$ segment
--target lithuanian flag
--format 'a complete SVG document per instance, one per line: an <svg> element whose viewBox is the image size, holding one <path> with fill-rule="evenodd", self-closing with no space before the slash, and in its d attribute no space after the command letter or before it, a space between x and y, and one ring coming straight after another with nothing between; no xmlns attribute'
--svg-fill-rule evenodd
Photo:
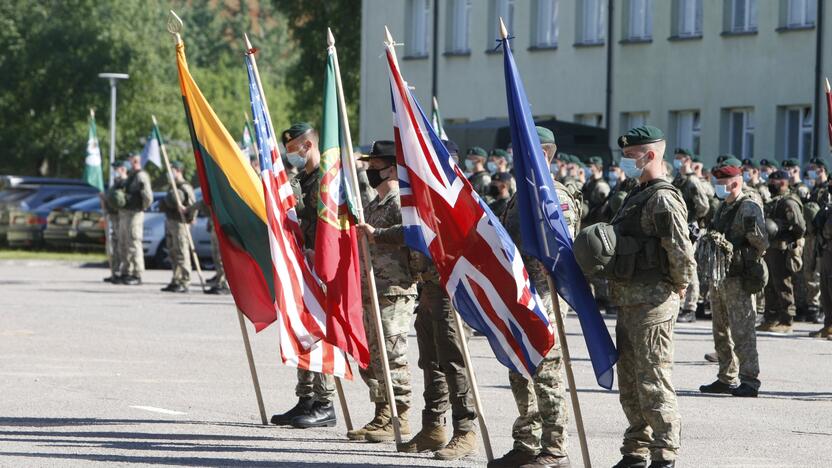
<svg viewBox="0 0 832 468"><path fill-rule="evenodd" d="M176 44L177 65L183 102L190 133L204 201L210 208L219 242L220 251L228 282L237 306L255 326L256 330L260 331L276 319L274 284L274 273L268 240L267 221L262 183L250 163L212 109L189 73L183 43Z"/></svg>

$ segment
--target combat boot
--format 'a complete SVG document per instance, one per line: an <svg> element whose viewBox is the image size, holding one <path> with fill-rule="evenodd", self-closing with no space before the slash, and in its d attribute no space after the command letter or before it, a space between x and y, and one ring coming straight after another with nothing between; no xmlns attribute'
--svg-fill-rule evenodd
<svg viewBox="0 0 832 468"><path fill-rule="evenodd" d="M123 276L121 283L119 284L130 285L141 285L142 283L141 277L133 275Z"/></svg>
<svg viewBox="0 0 832 468"><path fill-rule="evenodd" d="M738 387L729 385L718 380L708 385L703 385L699 387L700 393L719 394L728 394Z"/></svg>
<svg viewBox="0 0 832 468"><path fill-rule="evenodd" d="M490 468L514 468L534 461L536 457L536 454L518 449L514 448L501 457L488 462L487 467Z"/></svg>
<svg viewBox="0 0 832 468"><path fill-rule="evenodd" d="M276 414L272 416L271 423L275 425L290 425L292 420L297 416L306 413L312 409L314 401L311 397L300 397L296 405L288 411L282 414Z"/></svg>
<svg viewBox="0 0 832 468"><path fill-rule="evenodd" d="M438 450L445 446L447 442L445 427L441 425L431 425L423 427L410 441L397 444L397 451L405 453L418 453Z"/></svg>
<svg viewBox="0 0 832 468"><path fill-rule="evenodd" d="M783 323L781 322L774 326L769 329L770 332L775 333L784 334L788 334L792 332L792 324L788 323Z"/></svg>
<svg viewBox="0 0 832 468"><path fill-rule="evenodd" d="M777 325L778 325L778 323L774 321L765 321L764 319L763 323L762 323L755 328L756 331L767 332L771 331L771 329Z"/></svg>
<svg viewBox="0 0 832 468"><path fill-rule="evenodd" d="M351 430L347 432L347 437L351 440L365 440L366 433L380 428L389 423L391 415L389 406L385 403L376 403L376 408L374 418L361 428Z"/></svg>
<svg viewBox="0 0 832 468"><path fill-rule="evenodd" d="M302 429L316 427L335 427L337 420L334 407L333 402L322 402L316 401L311 410L304 414L294 417L291 421L291 425L296 428Z"/></svg>
<svg viewBox="0 0 832 468"><path fill-rule="evenodd" d="M655 460L657 461L652 461L648 468L674 468L675 466L675 461L659 460Z"/></svg>
<svg viewBox="0 0 832 468"><path fill-rule="evenodd" d="M692 323L696 321L696 316L694 310L682 310L679 314L677 318L677 323Z"/></svg>
<svg viewBox="0 0 832 468"><path fill-rule="evenodd" d="M476 433L472 431L455 431L453 436L446 446L434 453L434 458L447 461L460 459L469 455L476 453L477 449L477 440Z"/></svg>
<svg viewBox="0 0 832 468"><path fill-rule="evenodd" d="M571 464L568 456L556 456L542 451L532 462L521 466L521 468L569 468Z"/></svg>
<svg viewBox="0 0 832 468"><path fill-rule="evenodd" d="M395 440L395 434L393 426L392 415L391 419L383 426L375 430L369 431L365 434L365 441L376 443L383 442L387 442ZM400 435L404 436L405 435L409 436L411 432L410 430L408 416L408 408L400 407L397 406Z"/></svg>
<svg viewBox="0 0 832 468"><path fill-rule="evenodd" d="M625 455L617 464L611 468L648 468L647 460L633 456L629 455Z"/></svg>
<svg viewBox="0 0 832 468"><path fill-rule="evenodd" d="M832 336L832 326L827 326L829 327L824 327L817 331L811 332L809 334L810 337L817 338L827 338L831 336Z"/></svg>
<svg viewBox="0 0 832 468"><path fill-rule="evenodd" d="M743 382L741 385L731 391L731 395L739 397L747 397L756 398L758 395L758 390L751 386Z"/></svg>
<svg viewBox="0 0 832 468"><path fill-rule="evenodd" d="M718 356L716 352L712 352L714 353L707 353L704 355L704 359L709 362L716 363L718 363Z"/></svg>

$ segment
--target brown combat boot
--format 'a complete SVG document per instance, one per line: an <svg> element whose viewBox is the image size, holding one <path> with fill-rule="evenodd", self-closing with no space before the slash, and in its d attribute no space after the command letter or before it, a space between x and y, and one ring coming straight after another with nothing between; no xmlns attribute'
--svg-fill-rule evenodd
<svg viewBox="0 0 832 468"><path fill-rule="evenodd" d="M472 431L462 432L455 431L453 436L446 446L440 450L436 451L434 455L434 459L445 460L457 460L477 452L477 440L476 433Z"/></svg>
<svg viewBox="0 0 832 468"><path fill-rule="evenodd" d="M351 440L364 440L367 432L379 429L390 422L390 407L385 403L376 403L376 409L374 418L364 426L361 428L351 430L347 432L347 437Z"/></svg>
<svg viewBox="0 0 832 468"><path fill-rule="evenodd" d="M446 445L447 441L447 437L444 425L430 425L422 428L410 441L397 444L397 451L405 453L418 453L432 451L440 449Z"/></svg>
<svg viewBox="0 0 832 468"><path fill-rule="evenodd" d="M768 332L778 324L777 322L769 321L765 321L759 325L755 328L757 332L758 331L764 332Z"/></svg>
<svg viewBox="0 0 832 468"><path fill-rule="evenodd" d="M831 336L832 336L832 326L828 326L830 327L824 327L817 331L811 332L809 334L810 337L817 338L827 338Z"/></svg>
<svg viewBox="0 0 832 468"><path fill-rule="evenodd" d="M395 435L393 427L392 416L387 422L387 423L377 429L366 432L365 436L365 440L376 443L381 442L389 442L395 440ZM403 436L408 436L411 434L408 417L408 408L401 407L397 407L400 433Z"/></svg>
<svg viewBox="0 0 832 468"><path fill-rule="evenodd" d="M784 334L788 334L792 332L792 324L784 323L779 323L769 329L770 332L775 333Z"/></svg>

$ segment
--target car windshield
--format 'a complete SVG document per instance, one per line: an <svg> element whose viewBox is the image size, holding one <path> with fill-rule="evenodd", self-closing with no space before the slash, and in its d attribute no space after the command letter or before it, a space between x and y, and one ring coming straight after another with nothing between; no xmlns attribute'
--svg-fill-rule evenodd
<svg viewBox="0 0 832 468"><path fill-rule="evenodd" d="M80 201L90 198L88 194L81 195L71 195L60 197L49 202L43 204L38 207L36 211L45 211L47 212L53 209L72 205ZM93 198L97 201L97 196Z"/></svg>
<svg viewBox="0 0 832 468"><path fill-rule="evenodd" d="M6 190L0 193L0 203L11 203L22 200L34 192L34 189L15 188Z"/></svg>

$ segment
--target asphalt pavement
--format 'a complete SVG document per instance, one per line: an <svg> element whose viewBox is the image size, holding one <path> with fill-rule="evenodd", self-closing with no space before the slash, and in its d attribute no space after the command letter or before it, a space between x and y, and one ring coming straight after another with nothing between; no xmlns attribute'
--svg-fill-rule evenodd
<svg viewBox="0 0 832 468"><path fill-rule="evenodd" d="M343 417L334 428L300 430L261 425L232 297L203 295L195 283L190 294L171 294L158 291L171 278L168 271L146 271L142 287L117 286L104 283L105 269L57 262L7 261L0 265L0 466L80 466L113 464L195 466L484 466L485 454L457 462L437 462L428 454L397 454L393 445L347 441ZM762 389L759 399L701 395L698 386L715 380L717 365L705 362L702 355L713 350L709 320L677 326L674 376L682 419L682 448L677 467L832 467L832 341L807 338L806 333L817 325L798 324L793 336L759 335ZM626 424L616 392L597 387L575 315L570 315L566 324L593 467L609 467L620 458L618 451ZM517 413L508 384L507 371L494 358L484 338L473 337L470 346L494 451L498 456L511 449L511 425ZM273 325L255 336L249 328L268 415L284 411L294 404L295 369L281 365ZM343 382L353 421L359 427L373 416L366 389L356 372L356 380ZM413 427L419 428L423 383L417 360L415 334L411 331L409 352L414 389ZM575 467L583 466L574 420L570 415L570 454ZM614 317L606 321L614 333Z"/></svg>

